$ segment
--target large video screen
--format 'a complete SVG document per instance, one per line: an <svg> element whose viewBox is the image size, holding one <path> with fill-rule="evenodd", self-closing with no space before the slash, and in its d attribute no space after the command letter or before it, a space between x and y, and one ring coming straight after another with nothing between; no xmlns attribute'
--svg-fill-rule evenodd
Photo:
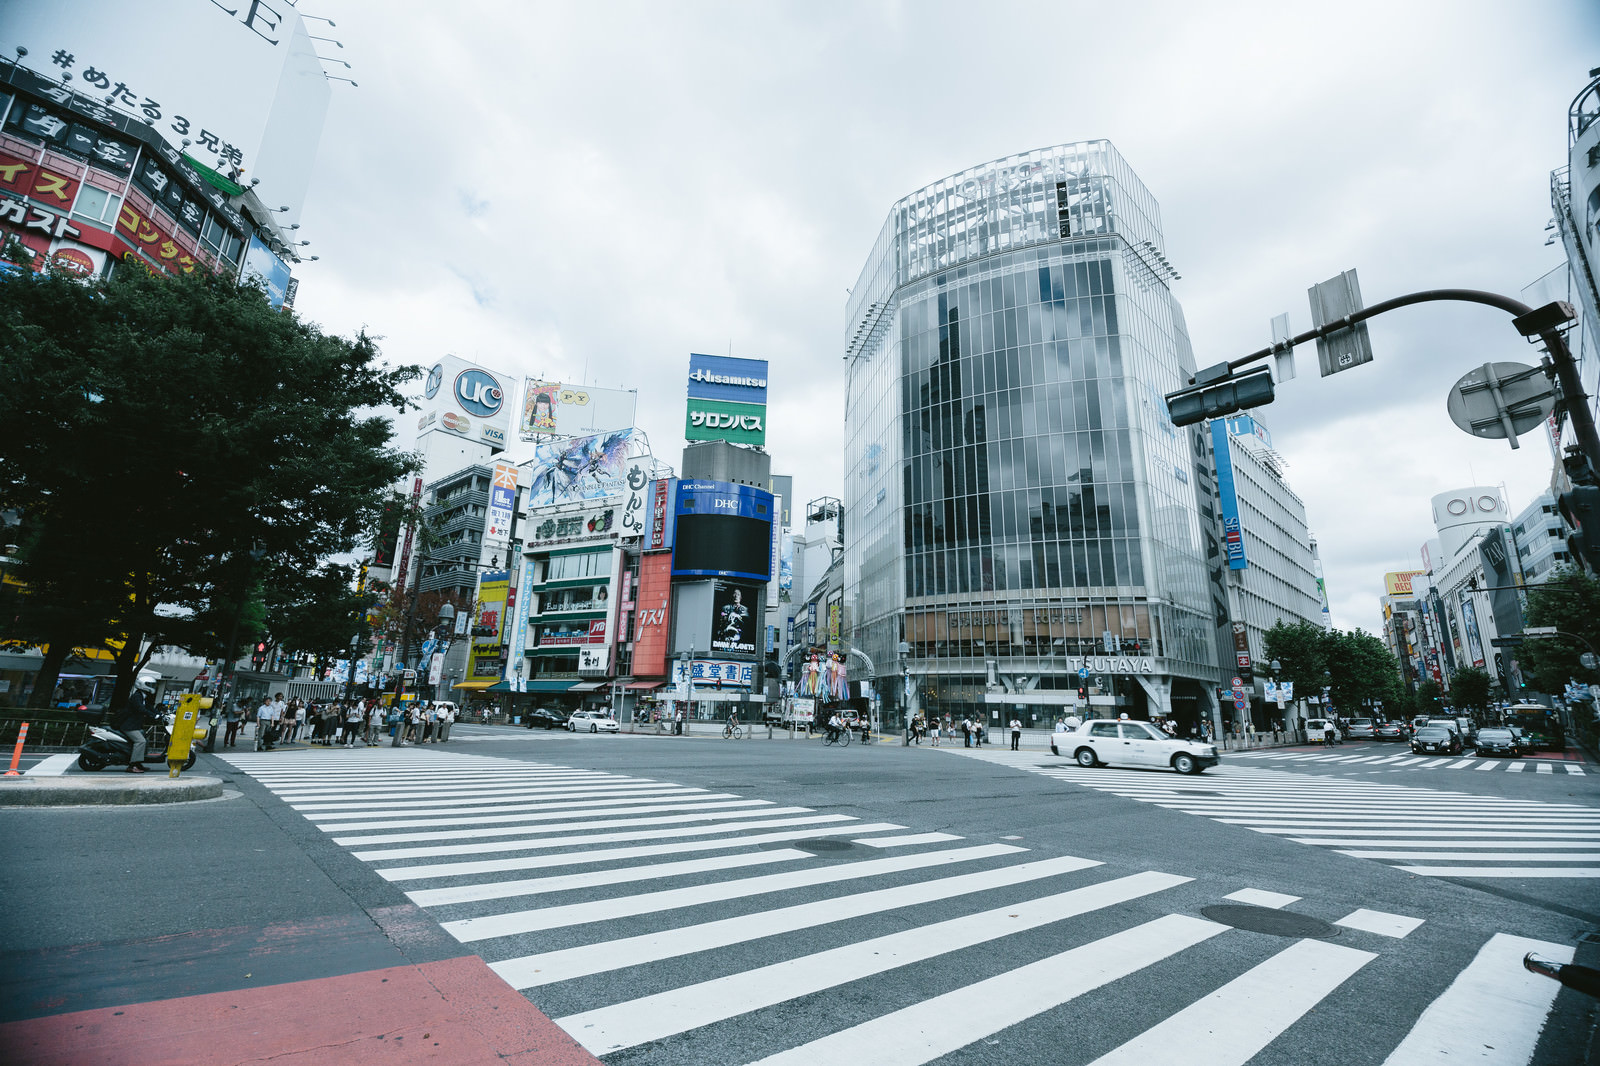
<svg viewBox="0 0 1600 1066"><path fill-rule="evenodd" d="M674 551L674 572L745 578L763 582L770 580L771 522L729 515L678 515Z"/></svg>

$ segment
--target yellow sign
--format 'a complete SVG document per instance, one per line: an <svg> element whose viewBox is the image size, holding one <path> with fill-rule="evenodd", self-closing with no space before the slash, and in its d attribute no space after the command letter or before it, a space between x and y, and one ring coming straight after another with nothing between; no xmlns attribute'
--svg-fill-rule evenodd
<svg viewBox="0 0 1600 1066"><path fill-rule="evenodd" d="M1428 571L1418 570L1417 571L1391 572L1385 574L1386 593L1391 596L1408 596L1413 594L1413 579L1420 576L1425 576Z"/></svg>

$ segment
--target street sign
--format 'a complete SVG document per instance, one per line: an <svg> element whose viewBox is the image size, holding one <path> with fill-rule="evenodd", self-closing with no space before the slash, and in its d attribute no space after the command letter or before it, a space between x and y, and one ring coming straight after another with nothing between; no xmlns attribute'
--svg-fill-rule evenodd
<svg viewBox="0 0 1600 1066"><path fill-rule="evenodd" d="M1308 289L1313 326L1319 328L1333 324L1362 310L1364 306L1360 293L1356 271L1352 269ZM1324 377L1373 361L1373 354L1366 323L1360 322L1317 338L1320 375Z"/></svg>
<svg viewBox="0 0 1600 1066"><path fill-rule="evenodd" d="M1089 672L1087 668L1080 668L1078 675L1081 680L1085 680L1089 677Z"/></svg>
<svg viewBox="0 0 1600 1066"><path fill-rule="evenodd" d="M1549 626L1542 626L1534 627L1530 626L1523 629L1523 637L1552 637L1557 636L1559 632L1557 627Z"/></svg>
<svg viewBox="0 0 1600 1066"><path fill-rule="evenodd" d="M1524 638L1520 636L1513 636L1511 637L1499 637L1491 638L1490 642L1492 646L1501 648L1510 647L1516 647L1524 644Z"/></svg>
<svg viewBox="0 0 1600 1066"><path fill-rule="evenodd" d="M1236 676L1231 679L1231 687L1237 690L1242 688L1243 684L1241 677Z"/></svg>
<svg viewBox="0 0 1600 1066"><path fill-rule="evenodd" d="M1481 438L1508 439L1512 448L1518 448L1518 436L1545 423L1556 406L1554 386L1542 367L1510 362L1485 363L1457 380L1447 399L1447 412L1454 423L1466 433Z"/></svg>
<svg viewBox="0 0 1600 1066"><path fill-rule="evenodd" d="M404 682L409 684L415 682L417 675L415 670L408 669L403 672L403 678Z"/></svg>

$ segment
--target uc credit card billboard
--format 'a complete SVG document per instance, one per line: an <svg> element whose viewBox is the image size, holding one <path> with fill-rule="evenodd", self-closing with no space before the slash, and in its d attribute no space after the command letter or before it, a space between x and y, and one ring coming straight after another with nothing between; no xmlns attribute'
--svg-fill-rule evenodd
<svg viewBox="0 0 1600 1066"><path fill-rule="evenodd" d="M691 353L687 383L687 404L685 434L687 440L719 440L760 445L765 439L768 362L762 360L715 356Z"/></svg>

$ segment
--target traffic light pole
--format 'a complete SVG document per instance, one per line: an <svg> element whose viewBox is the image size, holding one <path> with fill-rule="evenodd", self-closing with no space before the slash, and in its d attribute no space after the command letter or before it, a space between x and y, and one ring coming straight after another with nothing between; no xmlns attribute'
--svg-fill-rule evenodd
<svg viewBox="0 0 1600 1066"><path fill-rule="evenodd" d="M1566 304L1552 303L1536 309L1514 298L1485 291L1465 289L1440 289L1423 291L1392 298L1227 363L1230 372L1284 352L1293 347L1349 328L1358 323L1395 309L1427 302L1448 301L1476 303L1498 308L1514 316L1514 325L1524 337L1539 337L1547 349L1561 390L1567 416L1571 420L1579 448L1591 471L1600 477L1600 438L1576 364L1559 328L1574 317Z"/></svg>

